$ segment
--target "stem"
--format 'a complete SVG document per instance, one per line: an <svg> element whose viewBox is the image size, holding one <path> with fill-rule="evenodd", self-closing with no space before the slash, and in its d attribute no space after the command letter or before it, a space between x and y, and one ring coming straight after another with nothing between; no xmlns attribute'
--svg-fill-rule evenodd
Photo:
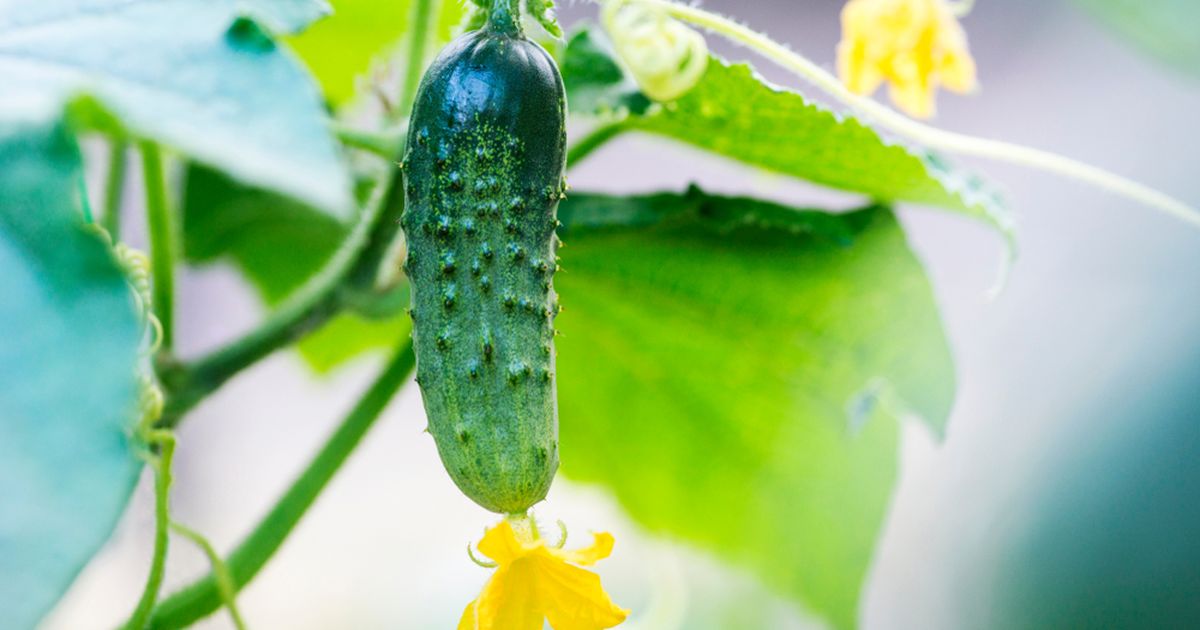
<svg viewBox="0 0 1200 630"><path fill-rule="evenodd" d="M630 129L627 118L621 120L602 124L589 132L589 134L569 147L567 157L568 168L576 166L581 162L606 143L622 133Z"/></svg>
<svg viewBox="0 0 1200 630"><path fill-rule="evenodd" d="M376 132L364 130L347 125L335 120L331 125L334 132L343 145L372 153L386 160L394 160L400 153L399 148L403 146L406 133L406 127L391 128Z"/></svg>
<svg viewBox="0 0 1200 630"><path fill-rule="evenodd" d="M158 146L151 142L143 142L140 146L141 150L150 246L151 264L153 279L153 308L162 326L162 349L169 352L173 345L174 316L174 264L175 260L173 222L167 199L166 185L162 157Z"/></svg>
<svg viewBox="0 0 1200 630"><path fill-rule="evenodd" d="M411 339L405 339L379 376L299 477L254 529L230 555L226 561L236 589L240 589L250 582L276 551L379 416L387 404L408 378L415 364ZM216 577L210 574L166 599L154 611L148 627L155 629L182 628L217 610L221 603Z"/></svg>
<svg viewBox="0 0 1200 630"><path fill-rule="evenodd" d="M1136 182L1088 164L1049 152L1000 141L983 139L938 129L912 120L897 112L868 98L853 93L837 78L807 59L765 36L722 16L667 0L632 0L638 3L659 8L674 17L706 29L749 47L773 62L801 77L877 124L928 146L951 152L1008 162L1052 173L1083 182L1157 209L1200 228L1200 212L1172 197Z"/></svg>
<svg viewBox="0 0 1200 630"><path fill-rule="evenodd" d="M103 224L115 242L120 240L121 212L128 159L127 149L129 144L123 140L112 140L110 148L110 155L105 192Z"/></svg>
<svg viewBox="0 0 1200 630"><path fill-rule="evenodd" d="M430 42L436 29L437 16L440 12L440 0L415 0L413 4L407 64L398 108L396 112L396 116L407 116L413 106L423 73Z"/></svg>
<svg viewBox="0 0 1200 630"><path fill-rule="evenodd" d="M524 35L521 21L520 0L492 0L492 6L487 19L486 29L491 32L516 38Z"/></svg>
<svg viewBox="0 0 1200 630"><path fill-rule="evenodd" d="M94 217L90 202L87 186L86 178L81 171L76 178L76 191L79 197L80 203L80 208L85 222L89 224L94 223Z"/></svg>
<svg viewBox="0 0 1200 630"><path fill-rule="evenodd" d="M167 404L160 424L169 427L177 426L184 413L243 369L321 326L349 305L363 301L362 294L372 292L379 267L399 229L399 220L403 210L403 187L400 178L391 171L379 184L352 232L324 268L313 277L257 327L235 341L189 364L180 363L168 358L160 358L157 367L159 378L167 392Z"/></svg>
<svg viewBox="0 0 1200 630"><path fill-rule="evenodd" d="M379 182L380 198L374 202L380 206L374 227L368 233L357 261L348 269L345 279L339 289L339 306L343 308L357 308L376 295L381 288L377 286L381 265L385 263L395 241L401 230L401 220L405 206L404 180L399 169L389 169Z"/></svg>
<svg viewBox="0 0 1200 630"><path fill-rule="evenodd" d="M152 436L153 443L160 448L156 466L155 501L155 532L153 556L149 574L142 594L137 606L125 626L125 630L141 630L145 628L158 596L163 580L168 544L169 506L168 501L169 489L172 482L171 467L175 444L174 436L168 431L153 431Z"/></svg>
<svg viewBox="0 0 1200 630"><path fill-rule="evenodd" d="M246 624L236 604L236 594L237 590L228 567L208 540L196 531L176 522L171 522L170 527L175 533L184 537L200 548L210 562L218 592L224 606L228 611L236 630L246 630Z"/></svg>

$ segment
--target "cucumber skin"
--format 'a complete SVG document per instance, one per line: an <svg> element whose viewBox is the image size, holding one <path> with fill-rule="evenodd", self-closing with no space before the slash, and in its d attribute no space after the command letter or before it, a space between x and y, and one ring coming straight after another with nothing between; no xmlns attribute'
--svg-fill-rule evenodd
<svg viewBox="0 0 1200 630"><path fill-rule="evenodd" d="M404 267L411 284L414 347L417 359L417 375L429 424L444 466L463 493L489 511L520 514L545 497L558 466L558 433L552 324L559 308L551 282L556 268L556 210L564 191L566 101L562 78L552 58L539 45L523 37L490 32L486 29L461 35L440 53L422 79L411 119L405 163L406 208L402 223L409 251Z"/></svg>

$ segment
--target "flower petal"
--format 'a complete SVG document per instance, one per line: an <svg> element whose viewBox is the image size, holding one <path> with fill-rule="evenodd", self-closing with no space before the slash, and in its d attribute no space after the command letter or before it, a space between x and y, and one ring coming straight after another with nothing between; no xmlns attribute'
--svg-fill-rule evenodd
<svg viewBox="0 0 1200 630"><path fill-rule="evenodd" d="M473 600L465 608L456 630L477 630L478 626L477 605L478 600Z"/></svg>
<svg viewBox="0 0 1200 630"><path fill-rule="evenodd" d="M517 538L516 533L511 524L506 520L502 520L496 525L488 529L478 545L479 551L501 565L511 563L527 551Z"/></svg>
<svg viewBox="0 0 1200 630"><path fill-rule="evenodd" d="M935 93L940 85L959 93L969 92L976 87L975 65L968 49L966 35L947 0L849 0L842 12L843 38L838 48L838 70L842 81L853 93L871 94L883 80L890 84L891 99L901 109L914 116L927 117L933 114Z"/></svg>
<svg viewBox="0 0 1200 630"><path fill-rule="evenodd" d="M610 556L614 546L614 539L612 535L606 532L593 533L593 542L591 546L575 550L563 550L553 549L549 550L553 555L573 564L588 566L593 565L597 562Z"/></svg>
<svg viewBox="0 0 1200 630"><path fill-rule="evenodd" d="M569 565L549 553L540 553L530 558L536 560L540 576L538 597L553 630L600 630L618 625L626 619L628 611L616 606L602 587L599 576L590 571Z"/></svg>
<svg viewBox="0 0 1200 630"><path fill-rule="evenodd" d="M529 558L520 558L509 565L500 567L485 586L475 608L477 630L542 630L544 618L544 603L540 594L539 584L542 580L538 565Z"/></svg>

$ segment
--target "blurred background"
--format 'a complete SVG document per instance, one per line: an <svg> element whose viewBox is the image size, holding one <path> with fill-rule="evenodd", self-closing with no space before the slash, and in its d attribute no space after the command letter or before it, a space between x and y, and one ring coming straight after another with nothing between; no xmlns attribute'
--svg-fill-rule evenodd
<svg viewBox="0 0 1200 630"><path fill-rule="evenodd" d="M1196 627L1200 621L1200 430L1200 233L1153 212L1060 179L1003 164L958 160L1001 186L1017 221L1019 255L1005 290L993 300L987 297L1004 254L994 231L959 216L917 208L901 208L908 237L932 281L957 363L958 393L947 436L939 442L920 426L905 427L900 480L860 605L861 625L868 628ZM258 628L450 628L487 577L462 551L493 518L454 489L427 435L418 391L410 385L395 402L276 557L238 599L249 624ZM980 0L965 22L983 89L972 97L941 96L936 124L942 128L1043 148L1105 167L1194 203L1200 202L1200 79L1146 55L1077 4L1058 0ZM231 548L286 485L365 386L382 356L367 356L325 377L314 376L293 352L266 360L215 394L180 431L173 500L174 518L208 535L220 550ZM577 545L588 527L613 531L618 548L599 569L616 602L633 609L630 628L810 628L821 623L759 585L753 576L724 566L708 555L641 532L604 491L559 479L539 516L568 522ZM679 189L696 180L715 192L748 193L802 205L854 203L853 198L747 169L653 137L622 138L573 173L573 187L621 192ZM110 628L124 618L140 592L150 553L152 500L147 477L115 535L45 625L46 629ZM263 314L262 304L232 268L219 266L185 272L180 282L178 346L184 357L200 353L247 329ZM707 0L705 7L732 15L831 68L839 32L839 0ZM208 570L202 554L183 542L171 546L167 592ZM821 100L815 91L756 59L766 77ZM561 8L565 23L595 16L596 6L579 2ZM732 59L750 56L710 36L714 50ZM220 612L199 627L231 627Z"/></svg>

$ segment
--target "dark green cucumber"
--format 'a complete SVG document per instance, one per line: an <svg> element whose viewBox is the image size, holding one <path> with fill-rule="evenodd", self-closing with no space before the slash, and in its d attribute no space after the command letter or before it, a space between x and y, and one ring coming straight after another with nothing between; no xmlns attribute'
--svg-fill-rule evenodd
<svg viewBox="0 0 1200 630"><path fill-rule="evenodd" d="M543 48L523 36L514 15L502 7L493 11L485 28L459 37L442 51L422 79L411 120L405 161L406 209L402 223L409 248L405 267L411 283L414 346L417 358L417 376L429 422L442 462L459 488L479 505L498 513L520 513L545 497L558 465L557 409L554 378L553 321L558 309L551 279L556 269L556 209L564 191L565 135L565 94L559 70Z"/></svg>

